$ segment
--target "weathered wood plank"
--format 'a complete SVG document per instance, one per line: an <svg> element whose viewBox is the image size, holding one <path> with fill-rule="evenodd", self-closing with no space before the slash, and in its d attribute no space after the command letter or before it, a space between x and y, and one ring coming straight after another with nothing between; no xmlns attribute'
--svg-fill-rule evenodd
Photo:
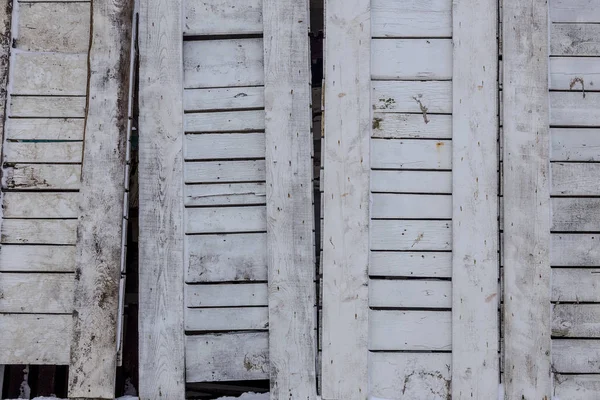
<svg viewBox="0 0 600 400"><path fill-rule="evenodd" d="M452 42L448 39L373 39L371 46L371 75L373 79L392 79L415 80L433 79L438 80L450 80L452 76Z"/></svg>
<svg viewBox="0 0 600 400"><path fill-rule="evenodd" d="M424 114L421 123L426 124L423 119L426 119L427 113L452 113L452 82L446 81L372 81L372 87L371 98L374 110L382 113L393 112L417 113Z"/></svg>
<svg viewBox="0 0 600 400"><path fill-rule="evenodd" d="M572 232L583 231L581 232L600 231L600 221L597 216L600 215L600 198L552 198L552 219L551 230L555 231Z"/></svg>
<svg viewBox="0 0 600 400"><path fill-rule="evenodd" d="M74 190L79 189L80 185L81 165L70 165L16 164L3 168L4 175L2 185L2 189L35 190Z"/></svg>
<svg viewBox="0 0 600 400"><path fill-rule="evenodd" d="M268 339L268 332L256 332L254 333L237 333L187 336L185 345L186 367L186 382L224 381L233 380L257 380L269 378Z"/></svg>
<svg viewBox="0 0 600 400"><path fill-rule="evenodd" d="M404 193L428 193L451 194L452 190L452 179L451 172L447 171L371 171L371 192Z"/></svg>
<svg viewBox="0 0 600 400"><path fill-rule="evenodd" d="M596 234L564 234L552 234L551 237L550 261L552 266L576 267L577 266L588 267L593 266L600 267L600 235Z"/></svg>
<svg viewBox="0 0 600 400"><path fill-rule="evenodd" d="M79 142L61 142L57 143L47 142L40 143L24 142L16 142L6 141L4 151L4 162L13 163L81 163L83 155L83 143Z"/></svg>
<svg viewBox="0 0 600 400"><path fill-rule="evenodd" d="M3 213L3 218L78 218L79 214L78 202L79 198L79 194L74 192L60 193L24 192L8 192L4 194Z"/></svg>
<svg viewBox="0 0 600 400"><path fill-rule="evenodd" d="M372 34L373 37L452 37L452 19L451 12L452 2L448 0L429 0L425 1L413 0L400 2L393 0L375 0L371 2Z"/></svg>
<svg viewBox="0 0 600 400"><path fill-rule="evenodd" d="M600 173L600 164L594 163L551 163L552 185L551 195L563 196L591 196L600 195L600 181L598 177Z"/></svg>
<svg viewBox="0 0 600 400"><path fill-rule="evenodd" d="M265 129L265 113L261 110L253 110L251 111L212 112L185 114L184 119L184 128L187 133L216 132L256 131Z"/></svg>
<svg viewBox="0 0 600 400"><path fill-rule="evenodd" d="M450 281L404 280L383 280L371 279L369 282L369 307L426 308L452 308L452 284Z"/></svg>
<svg viewBox="0 0 600 400"><path fill-rule="evenodd" d="M218 284L196 285L186 285L185 289L186 307L190 308L197 307L224 307L257 306L267 306L268 302L267 283L245 283L243 284Z"/></svg>
<svg viewBox="0 0 600 400"><path fill-rule="evenodd" d="M201 111L258 108L264 107L264 88L260 87L238 87L236 88L196 89L188 89L184 90L184 107L185 111Z"/></svg>
<svg viewBox="0 0 600 400"><path fill-rule="evenodd" d="M587 91L595 91L600 90L600 58L592 57L553 57L549 59L550 89L555 90L569 90L582 92Z"/></svg>
<svg viewBox="0 0 600 400"><path fill-rule="evenodd" d="M17 117L22 118L26 117L59 118L81 118L85 116L86 97L64 97L54 96L50 97L28 96L11 96L10 101L10 117Z"/></svg>
<svg viewBox="0 0 600 400"><path fill-rule="evenodd" d="M209 40L203 41L186 41L183 46L184 88L201 88L235 86L264 85L263 44L263 39L253 38L247 39Z"/></svg>
<svg viewBox="0 0 600 400"><path fill-rule="evenodd" d="M552 23L550 30L550 54L554 56L564 56L568 55L577 56L596 56L600 55L600 27L596 24L568 24Z"/></svg>
<svg viewBox="0 0 600 400"><path fill-rule="evenodd" d="M448 115L412 114L388 113L375 112L373 116L373 125L372 138L400 139L413 138L438 139L450 139L452 135L452 117Z"/></svg>
<svg viewBox="0 0 600 400"><path fill-rule="evenodd" d="M87 54L62 54L16 53L14 62L12 94L19 95L86 95L87 87Z"/></svg>
<svg viewBox="0 0 600 400"><path fill-rule="evenodd" d="M554 128L550 130L551 138L551 161L600 161L600 129L580 128Z"/></svg>
<svg viewBox="0 0 600 400"><path fill-rule="evenodd" d="M266 203L266 189L264 183L234 183L228 184L184 185L184 202L185 206L210 206L225 205L254 205Z"/></svg>
<svg viewBox="0 0 600 400"><path fill-rule="evenodd" d="M552 268L552 301L561 302L600 302L600 270L596 269L562 268Z"/></svg>
<svg viewBox="0 0 600 400"><path fill-rule="evenodd" d="M250 234L185 236L185 282L249 281L267 281L266 242L266 233L253 233Z"/></svg>
<svg viewBox="0 0 600 400"><path fill-rule="evenodd" d="M553 308L552 335L557 337L600 338L600 304L555 304Z"/></svg>
<svg viewBox="0 0 600 400"><path fill-rule="evenodd" d="M60 246L38 245L24 247L20 245L9 245L3 244L0 250L0 271L5 272L74 272L75 268L75 246Z"/></svg>
<svg viewBox="0 0 600 400"><path fill-rule="evenodd" d="M552 341L552 360L553 372L558 373L600 373L600 340L592 340L556 339Z"/></svg>
<svg viewBox="0 0 600 400"><path fill-rule="evenodd" d="M551 113L550 124L554 126L600 126L600 93L594 92L584 94L580 92L550 92L550 105Z"/></svg>
<svg viewBox="0 0 600 400"><path fill-rule="evenodd" d="M412 351L416 350L439 351L446 351L451 350L451 311L403 311L381 310L372 310L369 314L370 331L369 338L369 350L375 350L379 351L386 350L390 351L405 350Z"/></svg>
<svg viewBox="0 0 600 400"><path fill-rule="evenodd" d="M415 139L389 140L373 139L371 142L372 153L371 162L371 168L386 169L452 169L452 142L445 140L419 140Z"/></svg>
<svg viewBox="0 0 600 400"><path fill-rule="evenodd" d="M250 206L246 207L225 207L187 208L185 211L185 234L204 233L252 232L265 231L267 230L266 210L265 206Z"/></svg>
<svg viewBox="0 0 600 400"><path fill-rule="evenodd" d="M405 194L372 194L371 217L380 219L385 218L416 219L448 219L452 218L452 196L448 195L427 195Z"/></svg>
<svg viewBox="0 0 600 400"><path fill-rule="evenodd" d="M5 135L8 140L54 140L58 141L69 140L83 140L84 119L51 119L37 118L31 119L21 118L15 119L9 118L6 122L6 128Z"/></svg>
<svg viewBox="0 0 600 400"><path fill-rule="evenodd" d="M184 175L185 183L208 183L231 182L250 182L265 181L266 177L265 166L265 160L257 160L253 161L227 161L205 162L186 162L184 166Z"/></svg>
<svg viewBox="0 0 600 400"><path fill-rule="evenodd" d="M371 384L370 389L372 396L378 398L404 400L412 400L420 398L427 393L427 400L448 400L451 395L450 389L451 383L451 354L447 353L379 353L369 353L370 370L369 371Z"/></svg>
<svg viewBox="0 0 600 400"><path fill-rule="evenodd" d="M0 326L2 326L2 335L0 335L0 364L16 364L20 363L37 364L63 365L69 363L70 335L72 320L71 315L34 315L0 314ZM14 345L19 342L19 346Z"/></svg>
<svg viewBox="0 0 600 400"><path fill-rule="evenodd" d="M559 399L582 400L595 400L600 390L600 375L568 375L554 374L554 395ZM592 8L590 12L594 9Z"/></svg>
<svg viewBox="0 0 600 400"><path fill-rule="evenodd" d="M600 22L600 10L598 9L596 0L553 0L550 4L550 15L552 22Z"/></svg>
<svg viewBox="0 0 600 400"><path fill-rule="evenodd" d="M189 134L185 136L184 147L184 160L203 160L232 159L265 158L265 133L218 133L216 134Z"/></svg>
<svg viewBox="0 0 600 400"><path fill-rule="evenodd" d="M259 34L263 32L262 3L260 0L248 0L241 2L232 2L228 0L204 0L201 2L184 2L184 22L183 33L188 36L201 35L226 35Z"/></svg>
<svg viewBox="0 0 600 400"><path fill-rule="evenodd" d="M448 221L424 221L402 220L373 220L371 223L371 250L411 250L415 251L424 250L451 250L452 242L452 223Z"/></svg>
<svg viewBox="0 0 600 400"><path fill-rule="evenodd" d="M55 220L33 219L6 219L2 221L0 242L3 244L45 244L72 245L76 243L77 237L77 220Z"/></svg>
<svg viewBox="0 0 600 400"><path fill-rule="evenodd" d="M184 347L183 312L183 257L183 183L181 178L183 166L182 156L183 124L182 18L183 8L182 1L154 0L140 3L139 14L139 109L139 130L148 134L139 136L139 229L139 260L140 264L139 283L140 290L139 303L139 363L140 367L139 394L140 398L163 399L179 399L185 397L185 364L191 367L194 363L190 352L187 359Z"/></svg>
<svg viewBox="0 0 600 400"><path fill-rule="evenodd" d="M73 299L74 277L72 273L63 274L25 273L12 273L8 272L0 274L0 313L58 313L71 314L73 310Z"/></svg>
<svg viewBox="0 0 600 400"><path fill-rule="evenodd" d="M447 252L376 252L372 251L370 255L369 274L373 276L423 277L447 278L451 276L451 253Z"/></svg>
<svg viewBox="0 0 600 400"><path fill-rule="evenodd" d="M225 331L248 330L264 330L269 328L269 315L267 307L242 307L238 308L232 307L227 308L187 308L184 313L185 325L185 330L197 332L206 331L206 332Z"/></svg>

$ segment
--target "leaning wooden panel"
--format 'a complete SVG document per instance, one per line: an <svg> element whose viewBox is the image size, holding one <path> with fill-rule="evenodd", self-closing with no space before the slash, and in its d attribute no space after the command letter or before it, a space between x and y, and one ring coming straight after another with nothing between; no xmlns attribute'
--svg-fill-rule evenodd
<svg viewBox="0 0 600 400"><path fill-rule="evenodd" d="M140 3L139 40L140 71L139 159L140 235L139 239L140 281L139 312L140 316L139 333L140 397L151 399L183 399L185 395L184 332L183 327L183 189L183 161L182 156L183 122L182 9L182 1L151 0Z"/></svg>
<svg viewBox="0 0 600 400"><path fill-rule="evenodd" d="M551 349L550 272L550 204L548 73L548 2L544 0L525 2L518 0L503 0L503 80L504 164L503 168L504 210L504 292L505 356L504 381L507 398L543 399L551 397L551 368L550 355Z"/></svg>
<svg viewBox="0 0 600 400"><path fill-rule="evenodd" d="M325 48L325 107L324 180L323 283L324 287L323 308L322 398L326 399L363 400L368 394L368 266L369 244L369 186L370 158L369 144L372 126L370 93L371 33L370 0L328 0L325 6L327 38Z"/></svg>

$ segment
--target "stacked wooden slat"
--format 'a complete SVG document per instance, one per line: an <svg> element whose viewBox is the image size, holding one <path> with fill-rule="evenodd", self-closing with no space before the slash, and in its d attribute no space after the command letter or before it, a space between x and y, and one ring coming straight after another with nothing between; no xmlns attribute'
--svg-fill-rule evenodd
<svg viewBox="0 0 600 400"><path fill-rule="evenodd" d="M550 96L551 168L552 242L550 259L552 266L552 359L556 397L577 400L597 399L600 386L600 253L598 249L600 238L600 187L598 178L600 171L600 76L600 3L594 0L555 0L550 3Z"/></svg>
<svg viewBox="0 0 600 400"><path fill-rule="evenodd" d="M184 177L185 283L186 381L193 382L268 379L268 316L267 299L265 151L264 87L262 25L262 1L255 0L242 3L231 0L196 0L185 3L183 56L184 72Z"/></svg>
<svg viewBox="0 0 600 400"><path fill-rule="evenodd" d="M452 160L452 41L451 0L442 0L401 2L390 0L373 0L372 5L372 40L371 61L373 114L371 148L371 207L369 285L369 335L371 394L376 397L399 399L422 398L425 392L430 399L446 399L450 394L451 338L451 298Z"/></svg>

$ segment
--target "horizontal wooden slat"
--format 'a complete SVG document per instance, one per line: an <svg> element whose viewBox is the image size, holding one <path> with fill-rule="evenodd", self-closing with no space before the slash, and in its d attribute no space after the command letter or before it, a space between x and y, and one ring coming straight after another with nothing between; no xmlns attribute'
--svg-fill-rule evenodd
<svg viewBox="0 0 600 400"><path fill-rule="evenodd" d="M451 141L441 140L394 139L373 139L371 142L371 167L385 169L451 169L452 165L452 156Z"/></svg>
<svg viewBox="0 0 600 400"><path fill-rule="evenodd" d="M552 336L567 337L592 338L600 338L600 304L557 304L553 306Z"/></svg>
<svg viewBox="0 0 600 400"><path fill-rule="evenodd" d="M28 119L21 119L23 118L13 119L8 118L6 122L6 138L10 140L83 140L84 119L46 119L42 118Z"/></svg>
<svg viewBox="0 0 600 400"><path fill-rule="evenodd" d="M27 190L31 189L40 190L66 190L79 189L80 183L81 165L46 165L40 164L36 165L28 164L17 164L4 168L4 177L2 184L2 189L12 189Z"/></svg>
<svg viewBox="0 0 600 400"><path fill-rule="evenodd" d="M265 181L266 177L265 170L265 160L257 160L255 161L226 161L204 162L188 162L184 163L184 175L185 183L209 183L232 182L248 182Z"/></svg>
<svg viewBox="0 0 600 400"><path fill-rule="evenodd" d="M0 364L38 364L69 365L72 318L71 315L38 315L0 314Z"/></svg>
<svg viewBox="0 0 600 400"><path fill-rule="evenodd" d="M264 81L263 60L263 39L229 39L223 40L187 41L183 45L184 88L197 88L262 85Z"/></svg>
<svg viewBox="0 0 600 400"><path fill-rule="evenodd" d="M425 398L429 400L446 400L450 399L451 369L451 354L447 353L369 353L370 392L373 398L404 400L412 400Z"/></svg>
<svg viewBox="0 0 600 400"><path fill-rule="evenodd" d="M600 22L600 10L597 6L597 0L553 0L549 5L551 21L554 22Z"/></svg>
<svg viewBox="0 0 600 400"><path fill-rule="evenodd" d="M554 373L600 373L600 340L584 340L562 339L554 339L552 342L552 364Z"/></svg>
<svg viewBox="0 0 600 400"><path fill-rule="evenodd" d="M597 176L600 176L600 164L592 163L552 163L551 166L552 185L551 190L551 195L576 196L589 196L600 195L600 181Z"/></svg>
<svg viewBox="0 0 600 400"><path fill-rule="evenodd" d="M0 249L0 271L5 272L32 272L36 271L43 272L73 272L75 269L75 262L76 252L74 246L62 246L40 245L33 246L7 245L4 244Z"/></svg>
<svg viewBox="0 0 600 400"><path fill-rule="evenodd" d="M422 277L437 277L444 278L451 277L451 271L452 255L448 252L370 252L369 275L374 276Z"/></svg>
<svg viewBox="0 0 600 400"><path fill-rule="evenodd" d="M50 97L24 96L11 96L10 101L11 106L10 113L10 117L33 117L56 118L81 118L85 117L86 97L62 97L54 96Z"/></svg>
<svg viewBox="0 0 600 400"><path fill-rule="evenodd" d="M221 35L244 34L255 34L262 33L263 28L262 17L262 2L259 0L245 0L241 2L233 2L229 0L204 0L194 2L192 1L184 2L184 26L183 33L188 36L199 35Z"/></svg>
<svg viewBox="0 0 600 400"><path fill-rule="evenodd" d="M14 60L12 94L25 95L85 95L87 90L87 54L50 54L28 53L16 53Z"/></svg>
<svg viewBox="0 0 600 400"><path fill-rule="evenodd" d="M266 231L266 206L249 206L247 207L201 208L187 208L185 211L186 229L186 234L203 233L251 232Z"/></svg>
<svg viewBox="0 0 600 400"><path fill-rule="evenodd" d="M268 344L268 332L257 332L255 333L236 333L190 336L186 337L185 349L186 359L186 382L249 380L268 379L269 375Z"/></svg>
<svg viewBox="0 0 600 400"><path fill-rule="evenodd" d="M565 24L553 23L550 28L550 54L558 56L572 55L579 56L596 56L600 55L600 25L596 24Z"/></svg>
<svg viewBox="0 0 600 400"><path fill-rule="evenodd" d="M581 400L597 400L600 389L600 375L570 375L554 374L554 394L558 399Z"/></svg>
<svg viewBox="0 0 600 400"><path fill-rule="evenodd" d="M399 350L438 350L451 350L451 311L402 311L380 310L371 310L369 314L369 325L370 329L369 340L369 350L386 350L390 351Z"/></svg>
<svg viewBox="0 0 600 400"><path fill-rule="evenodd" d="M65 274L23 273L18 273L2 272L0 276L0 313L66 313L70 314L73 310L73 301L74 275L69 273Z"/></svg>
<svg viewBox="0 0 600 400"><path fill-rule="evenodd" d="M551 131L551 161L600 161L600 129L580 128L553 128Z"/></svg>
<svg viewBox="0 0 600 400"><path fill-rule="evenodd" d="M452 31L451 8L452 4L451 0L413 0L407 1L385 0L373 0L371 3L371 32L373 37L451 37Z"/></svg>
<svg viewBox="0 0 600 400"><path fill-rule="evenodd" d="M266 201L266 189L264 183L233 183L231 184L209 184L185 185L184 190L184 202L185 206L230 205L264 204Z"/></svg>
<svg viewBox="0 0 600 400"><path fill-rule="evenodd" d="M448 219L452 218L452 199L451 195L427 195L405 194L372 194L371 218L396 218L419 219Z"/></svg>
<svg viewBox="0 0 600 400"><path fill-rule="evenodd" d="M189 308L185 310L185 329L189 331L220 331L243 330L259 330L268 329L268 307L243 307L241 308Z"/></svg>
<svg viewBox="0 0 600 400"><path fill-rule="evenodd" d="M448 81L372 81L372 91L371 100L373 104L373 109L382 113L392 112L419 113L452 113L452 82ZM422 119L422 123L426 124Z"/></svg>
<svg viewBox="0 0 600 400"><path fill-rule="evenodd" d="M76 243L77 220L55 220L33 219L6 219L2 221L1 232L1 244L65 244L70 245Z"/></svg>
<svg viewBox="0 0 600 400"><path fill-rule="evenodd" d="M376 307L420 308L451 308L452 304L452 298L451 294L452 288L450 281L404 280L375 280L371 279L369 282L369 307Z"/></svg>
<svg viewBox="0 0 600 400"><path fill-rule="evenodd" d="M266 246L266 233L254 233L251 234L186 236L185 240L184 265L185 263L186 282L252 281L266 281L267 277Z"/></svg>
<svg viewBox="0 0 600 400"><path fill-rule="evenodd" d="M24 192L8 192L4 194L4 207L3 218L77 218L79 215L78 202L78 193L74 192L60 193Z"/></svg>
<svg viewBox="0 0 600 400"><path fill-rule="evenodd" d="M4 162L13 163L81 163L83 155L83 146L82 142L45 142L41 143L23 142L5 142Z"/></svg>
<svg viewBox="0 0 600 400"><path fill-rule="evenodd" d="M266 150L265 139L265 133L218 133L216 134L190 134L185 136L184 157L187 160L235 159L256 158L264 158Z"/></svg>
<svg viewBox="0 0 600 400"><path fill-rule="evenodd" d="M371 75L373 79L392 79L421 80L425 79L448 80L452 78L452 42L448 39L373 39L371 45Z"/></svg>
<svg viewBox="0 0 600 400"><path fill-rule="evenodd" d="M552 243L550 250L550 261L553 266L559 266L570 267L579 266L586 267L595 266L600 267L600 235L596 234L561 234L551 234Z"/></svg>
<svg viewBox="0 0 600 400"><path fill-rule="evenodd" d="M422 250L451 250L451 222L447 221L425 221L393 220L389 221L383 220L373 220L371 223L371 250L411 250L415 251Z"/></svg>
<svg viewBox="0 0 600 400"><path fill-rule="evenodd" d="M600 198L553 198L551 202L552 206L552 222L551 229L554 231L569 231L573 232L580 231L600 231L600 220L597 215L600 215Z"/></svg>
<svg viewBox="0 0 600 400"><path fill-rule="evenodd" d="M585 93L585 98L582 93L572 92L550 92L550 105L551 111L550 124L557 126L600 126L600 92Z"/></svg>
<svg viewBox="0 0 600 400"><path fill-rule="evenodd" d="M391 139L396 138L400 139L411 138L446 139L452 138L452 117L449 115L433 115L413 114L385 113L375 112L373 115L372 138L386 138ZM425 118L429 121L425 124Z"/></svg>
<svg viewBox="0 0 600 400"><path fill-rule="evenodd" d="M549 61L550 85L550 89L555 90L570 90L582 92L587 91L595 91L600 90L600 58L592 57L551 57Z"/></svg>
<svg viewBox="0 0 600 400"><path fill-rule="evenodd" d="M241 284L217 284L195 285L186 285L185 289L186 307L224 307L257 306L267 306L267 302L268 296L266 283L245 283Z"/></svg>
<svg viewBox="0 0 600 400"><path fill-rule="evenodd" d="M75 53L86 53L89 47L90 29L90 3L76 3L47 2L45 3L20 3L18 23L18 36L16 40L16 48L28 51Z"/></svg>
<svg viewBox="0 0 600 400"><path fill-rule="evenodd" d="M552 268L552 301L561 302L600 302L600 269L555 268Z"/></svg>
<svg viewBox="0 0 600 400"><path fill-rule="evenodd" d="M186 89L184 92L184 111L190 111L225 110L231 109L260 108L264 107L264 87L238 87L236 88L196 89Z"/></svg>
<svg viewBox="0 0 600 400"><path fill-rule="evenodd" d="M190 133L205 132L226 132L249 131L264 130L265 126L265 115L263 110L252 110L250 111L211 112L184 114L184 127L185 131Z"/></svg>
<svg viewBox="0 0 600 400"><path fill-rule="evenodd" d="M452 181L451 172L447 171L371 171L371 191L377 192L414 193L451 193L452 189Z"/></svg>

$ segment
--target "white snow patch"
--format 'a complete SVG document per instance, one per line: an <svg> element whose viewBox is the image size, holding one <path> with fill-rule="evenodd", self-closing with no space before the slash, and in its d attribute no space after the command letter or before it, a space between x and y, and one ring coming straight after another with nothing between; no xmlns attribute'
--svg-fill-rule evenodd
<svg viewBox="0 0 600 400"><path fill-rule="evenodd" d="M243 394L239 397L221 397L215 400L269 400L269 393L260 393L248 392Z"/></svg>

